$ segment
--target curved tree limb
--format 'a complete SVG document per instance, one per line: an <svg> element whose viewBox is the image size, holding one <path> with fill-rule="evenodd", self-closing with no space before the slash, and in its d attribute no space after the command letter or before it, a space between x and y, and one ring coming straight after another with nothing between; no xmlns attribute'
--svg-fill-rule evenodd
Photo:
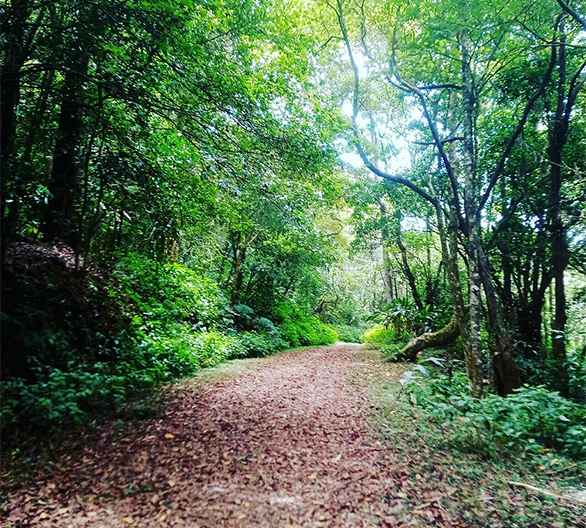
<svg viewBox="0 0 586 528"><path fill-rule="evenodd" d="M581 16L565 2L562 0L557 0L557 1L561 8L573 18L576 22L582 26L582 28L586 30L586 18Z"/></svg>
<svg viewBox="0 0 586 528"><path fill-rule="evenodd" d="M425 333L409 341L402 350L400 354L408 356L411 361L415 361L419 352L426 349L448 345L455 341L460 334L460 329L456 315L454 315L448 324L443 328L435 332Z"/></svg>
<svg viewBox="0 0 586 528"><path fill-rule="evenodd" d="M353 104L353 112L352 116L353 132L355 142L355 146L360 157L367 168L376 175L386 180L406 186L435 207L442 210L439 200L435 198L423 189L405 177L390 174L380 169L373 164L369 158L361 143L357 122L359 111L359 99L360 85L359 70L352 49L344 16L342 0L337 0L337 9L330 5L336 13L344 41L346 46L354 77Z"/></svg>

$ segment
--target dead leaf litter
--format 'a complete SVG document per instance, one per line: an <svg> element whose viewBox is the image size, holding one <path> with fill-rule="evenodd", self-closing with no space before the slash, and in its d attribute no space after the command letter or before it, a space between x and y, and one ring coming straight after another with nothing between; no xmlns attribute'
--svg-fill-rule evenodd
<svg viewBox="0 0 586 528"><path fill-rule="evenodd" d="M181 398L173 397L160 417L136 421L122 438L114 425L104 427L97 440L93 440L77 453L73 454L51 478L13 491L3 510L7 513L5 526L20 527L189 527L196 528L227 527L357 527L452 526L450 518L431 486L424 498L413 497L409 478L392 450L384 448L364 419L365 396L356 382L349 383L350 373L364 353L359 345L338 344L329 347L280 354L266 359L255 369L215 383L184 385Z"/></svg>

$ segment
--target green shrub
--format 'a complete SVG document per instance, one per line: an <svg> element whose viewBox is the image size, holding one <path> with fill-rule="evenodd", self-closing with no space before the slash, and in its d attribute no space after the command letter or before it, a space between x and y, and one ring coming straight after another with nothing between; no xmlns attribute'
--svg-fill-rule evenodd
<svg viewBox="0 0 586 528"><path fill-rule="evenodd" d="M520 450L534 454L545 447L558 449L568 456L586 460L586 407L564 398L557 392L549 391L543 387L523 387L505 398L492 394L480 400L472 398L468 393L466 375L458 372L451 378L442 374L432 373L429 367L419 364L412 371L408 371L402 381L412 402L427 410L433 418L449 430L454 440L474 447L490 454L503 450Z"/></svg>
<svg viewBox="0 0 586 528"><path fill-rule="evenodd" d="M382 345L380 348L380 352L382 357L390 361L397 361L395 362L405 361L409 360L409 356L402 353L404 345L399 343L395 343L388 345Z"/></svg>
<svg viewBox="0 0 586 528"><path fill-rule="evenodd" d="M199 369L214 366L230 358L246 356L246 352L237 337L224 334L214 330L204 331L198 331L194 326L183 323L175 323L177 324L164 326L152 324L143 325L140 330L142 337L140 345L146 353L157 359L157 361L164 365L164 374L167 379L185 376L195 372Z"/></svg>
<svg viewBox="0 0 586 528"><path fill-rule="evenodd" d="M104 361L88 364L72 362L64 369L39 364L34 366L35 380L29 381L19 378L3 381L0 394L2 403L0 414L3 433L30 430L47 430L57 434L66 425L87 422L96 412L116 408L138 391L158 386L172 379L190 375L203 368L214 366L228 359L272 354L287 347L287 343L277 335L243 332L231 336L214 330L199 331L193 326L185 323L163 324L148 323L136 329L134 335L139 339L131 347L129 342L122 347L103 351Z"/></svg>
<svg viewBox="0 0 586 528"><path fill-rule="evenodd" d="M129 254L121 260L107 280L84 284L80 297L91 295L102 302L84 309L83 314L92 314L69 319L65 329L52 326L46 330L31 332L35 320L18 319L19 339L32 349L43 352L25 359L25 376L4 379L1 390L2 402L0 414L3 433L32 430L58 432L66 425L90 421L98 411L118 408L131 395L173 379L190 375L200 369L216 365L228 359L272 354L289 346L330 344L337 339L337 333L313 316L305 314L294 302L280 306L281 330L269 318L257 317L250 307L238 305L234 311L230 310L224 294L216 284L186 267L178 264L159 265L139 255ZM56 314L81 313L68 305L66 311L56 312L54 305L39 305L45 319L57 321ZM113 315L92 327L93 313L101 306L108 307L102 311ZM248 331L237 333L234 328L234 316L249 325ZM79 339L70 337L78 326L85 329ZM69 290L61 288L64 301ZM30 290L39 295L36 284ZM71 277L70 286L78 286Z"/></svg>
<svg viewBox="0 0 586 528"><path fill-rule="evenodd" d="M263 317L259 317L261 318L256 318L253 322L255 327L259 332L268 334L277 337L281 336L279 330L272 321Z"/></svg>
<svg viewBox="0 0 586 528"><path fill-rule="evenodd" d="M566 367L569 377L570 396L575 400L586 404L586 344L581 351L569 349Z"/></svg>
<svg viewBox="0 0 586 528"><path fill-rule="evenodd" d="M381 324L368 329L362 334L361 339L370 348L380 348L386 345L393 345L395 342L396 333L392 327L386 327Z"/></svg>
<svg viewBox="0 0 586 528"><path fill-rule="evenodd" d="M333 329L320 321L316 316L305 314L300 307L291 302L281 304L276 307L275 312L280 321L279 328L282 336L290 345L295 346L329 345L337 341L338 335Z"/></svg>
<svg viewBox="0 0 586 528"><path fill-rule="evenodd" d="M246 351L237 338L220 332L218 328L229 326L232 322L229 307L224 294L216 284L187 267L176 263L160 266L140 255L130 254L123 258L114 272L114 283L111 293L124 310L132 309L130 330L138 347L145 356L152 356L160 367L160 378L169 379L188 375L202 368L216 365L229 358L246 356Z"/></svg>
<svg viewBox="0 0 586 528"><path fill-rule="evenodd" d="M416 335L431 331L435 325L436 320L441 319L437 313L433 311L430 305L426 305L421 312L416 306L411 298L404 297L395 299L372 315L366 318L366 321L382 325L386 328L392 327L396 341L405 341Z"/></svg>
<svg viewBox="0 0 586 528"><path fill-rule="evenodd" d="M157 376L152 374L158 369L151 363L150 368L139 369L137 363L124 361L119 363L97 362L91 365L75 364L68 365L69 371L45 365L35 365L35 381L29 381L19 378L3 381L0 393L2 404L1 410L2 430L6 432L36 430L57 433L66 425L83 423L95 412L113 408L127 399L129 395L139 390L157 385Z"/></svg>
<svg viewBox="0 0 586 528"><path fill-rule="evenodd" d="M244 351L244 357L262 357L270 355L287 348L287 343L277 335L265 334L261 334L254 332L242 332L237 334L237 338Z"/></svg>
<svg viewBox="0 0 586 528"><path fill-rule="evenodd" d="M164 323L173 323L183 321L203 327L209 327L221 322L229 313L228 302L218 285L187 267L176 263L163 265L159 265L143 256L135 254L129 254L120 261L113 273L113 282L110 293L118 302L123 312L131 311L149 321Z"/></svg>
<svg viewBox="0 0 586 528"><path fill-rule="evenodd" d="M282 323L279 328L284 338L293 346L329 345L337 341L337 333L332 329L319 321L316 317L310 316L301 320L289 321Z"/></svg>
<svg viewBox="0 0 586 528"><path fill-rule="evenodd" d="M342 324L336 324L331 326L337 333L340 341L350 343L362 343L361 336L364 330L364 329L357 326L346 325Z"/></svg>
<svg viewBox="0 0 586 528"><path fill-rule="evenodd" d="M223 334L216 331L211 331L197 334L193 340L194 347L190 354L199 362L199 366L203 367L214 366L228 359L241 356L242 345L236 337Z"/></svg>

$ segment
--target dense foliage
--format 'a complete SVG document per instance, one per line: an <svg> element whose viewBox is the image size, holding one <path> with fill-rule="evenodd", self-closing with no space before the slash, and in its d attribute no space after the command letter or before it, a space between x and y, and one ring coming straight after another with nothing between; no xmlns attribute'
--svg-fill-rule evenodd
<svg viewBox="0 0 586 528"><path fill-rule="evenodd" d="M466 378L462 372L455 372L451 377L436 370L433 364L439 362L438 358L429 358L422 364L418 364L414 370L407 371L401 381L412 403L418 405L427 411L434 421L438 422L454 443L467 446L492 455L502 452L521 451L528 455L541 453L546 449L557 449L567 456L586 460L586 408L564 398L557 392L548 391L544 386L522 387L506 398L491 395L481 400L473 398L468 394Z"/></svg>
<svg viewBox="0 0 586 528"><path fill-rule="evenodd" d="M515 0L416 0L252 1L66 0L50 2L11 1L1 6L2 336L2 425L9 430L59 430L64 424L88 421L99 411L115 409L138 392L232 358L264 356L286 348L362 340L391 360L417 359L426 348L442 347L436 355L452 369L447 377L434 377L416 398L461 432L488 447L517 441L532 450L535 441L579 457L586 386L586 266L584 85L586 81L583 2Z"/></svg>
<svg viewBox="0 0 586 528"><path fill-rule="evenodd" d="M120 259L108 278L93 275L81 276L66 268L55 267L44 255L34 255L28 259L40 259L41 268L32 276L15 266L12 279L19 288L17 309L12 313L5 311L5 328L10 330L11 346L23 346L23 357L7 356L2 367L21 374L2 381L2 423L5 433L23 430L31 431L50 429L57 432L66 424L82 423L97 413L116 409L139 392L233 358L266 356L291 346L327 344L335 341L336 333L312 315L306 315L291 302L275 307L275 320L282 321L281 329L268 318L251 317L244 322L243 311L254 315L253 309L241 305L231 310L225 290L192 269L177 263L159 264L138 254L127 254ZM46 296L47 277L52 279L48 286L54 295ZM42 326L37 326L40 318L44 319Z"/></svg>
<svg viewBox="0 0 586 528"><path fill-rule="evenodd" d="M363 334L363 340L392 360L416 359L427 348L441 347L435 355L449 366L452 375L409 387L414 399L457 435L475 440L482 449L495 450L501 445L528 450L553 447L582 458L586 345L582 328L584 277L584 151L583 90L586 79L581 3L509 1L464 2L338 1L328 3L327 15L319 20L331 39L323 65L350 124L346 137L338 144L347 169L356 183L348 197L352 208L351 222L357 235L353 248L355 255L378 247L375 279L379 293L366 319L375 325Z"/></svg>
<svg viewBox="0 0 586 528"><path fill-rule="evenodd" d="M11 2L2 7L2 351L2 425L6 432L61 429L63 425L91 420L97 412L116 408L140 391L232 358L268 355L291 346L332 343L338 336L313 313L324 285L319 271L336 257L336 250L319 218L342 198L331 139L338 129L338 118L316 100L310 75L318 41L297 31L304 7L291 4L287 10L270 2L184 2L179 6L157 1L124 2L69 0L49 3Z"/></svg>

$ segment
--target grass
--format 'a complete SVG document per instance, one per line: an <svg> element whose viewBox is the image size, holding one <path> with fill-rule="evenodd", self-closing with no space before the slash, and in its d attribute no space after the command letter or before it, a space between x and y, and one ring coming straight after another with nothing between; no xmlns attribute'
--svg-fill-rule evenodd
<svg viewBox="0 0 586 528"><path fill-rule="evenodd" d="M191 387L223 380L243 375L259 367L264 363L266 358L277 356L281 354L292 353L308 350L327 347L328 345L317 346L302 346L283 350L269 356L255 358L232 359L210 368L203 369L199 371L192 377L178 382L179 387L186 383Z"/></svg>
<svg viewBox="0 0 586 528"><path fill-rule="evenodd" d="M243 359L232 359L213 367L204 369L198 372L192 377L180 381L175 385L182 386L186 384L191 387L223 380L228 379L242 375L259 367L263 362L263 358L245 358Z"/></svg>

